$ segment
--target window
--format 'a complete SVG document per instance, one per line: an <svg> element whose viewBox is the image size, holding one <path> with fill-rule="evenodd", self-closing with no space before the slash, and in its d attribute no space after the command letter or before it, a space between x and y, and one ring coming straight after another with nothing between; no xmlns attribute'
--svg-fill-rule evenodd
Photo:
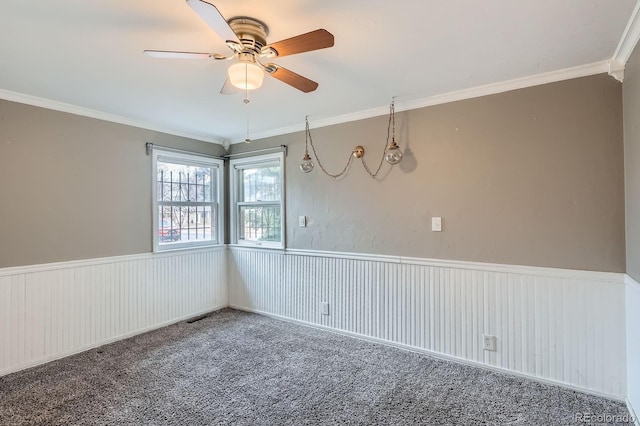
<svg viewBox="0 0 640 426"><path fill-rule="evenodd" d="M194 154L175 153L170 151L154 150L153 159L154 182L153 189L153 225L154 251L221 244L223 238L220 232L223 228L223 210L221 206L223 161Z"/></svg>
<svg viewBox="0 0 640 426"><path fill-rule="evenodd" d="M284 248L284 211L283 207L284 191L284 171L283 167L284 157L283 153L277 153L234 160L230 161L231 173L231 194L232 208L231 215L232 223L231 234L232 242L236 244L261 246L261 247Z"/></svg>

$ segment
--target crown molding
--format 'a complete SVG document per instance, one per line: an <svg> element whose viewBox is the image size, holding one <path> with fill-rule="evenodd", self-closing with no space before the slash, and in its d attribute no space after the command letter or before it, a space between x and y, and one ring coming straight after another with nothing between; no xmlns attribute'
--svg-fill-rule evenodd
<svg viewBox="0 0 640 426"><path fill-rule="evenodd" d="M223 145L225 141L221 138L212 137L212 135L181 129L177 129L163 126L159 124L131 118L75 105L2 89L0 89L0 99L48 109L72 114L106 121L177 136Z"/></svg>
<svg viewBox="0 0 640 426"><path fill-rule="evenodd" d="M624 79L625 64L617 60L613 59L609 61L609 67L608 74L617 80L622 83Z"/></svg>
<svg viewBox="0 0 640 426"><path fill-rule="evenodd" d="M621 81L621 70L617 60L613 59L609 61L603 61L534 75L475 87L401 102L396 101L396 112L404 111L469 99L581 77L603 73L609 73ZM0 99L112 122L217 144L222 145L226 150L229 145L229 140L202 133L167 127L157 124L101 111L11 91L0 89ZM373 108L312 121L312 128L318 128L386 115L389 111L389 105ZM302 131L305 127L303 122L295 125L283 127L253 134L252 139L257 140ZM231 138L232 144L245 142L244 136L238 135ZM640 25L637 25L638 34L640 38ZM640 21L634 18L634 22Z"/></svg>
<svg viewBox="0 0 640 426"><path fill-rule="evenodd" d="M610 72L610 74L620 81L622 82L624 75L624 68L640 38L640 1L637 1L633 11L612 58L612 62L619 64L618 68L622 67L616 71L617 76Z"/></svg>
<svg viewBox="0 0 640 426"><path fill-rule="evenodd" d="M610 72L612 61L607 60L534 75L455 91L402 102L396 101L395 112L404 111L469 99L530 87L576 78ZM312 121L312 127L317 128L350 122L389 114L389 105L383 106L327 118ZM305 126L302 122L299 124L256 133L251 136L253 140L282 135L305 130ZM232 144L244 143L244 137L239 134L231 138Z"/></svg>
<svg viewBox="0 0 640 426"><path fill-rule="evenodd" d="M457 101L474 98L511 91L526 88L582 77L609 72L609 61L601 61L595 63L582 65L529 76L475 87L406 102L396 106L396 111L409 110ZM385 111L388 112L388 106Z"/></svg>

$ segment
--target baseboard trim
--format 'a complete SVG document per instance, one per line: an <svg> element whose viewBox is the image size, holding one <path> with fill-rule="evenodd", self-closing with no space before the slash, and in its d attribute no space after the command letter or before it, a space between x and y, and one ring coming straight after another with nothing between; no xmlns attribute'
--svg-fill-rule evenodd
<svg viewBox="0 0 640 426"><path fill-rule="evenodd" d="M21 364L6 370L0 371L0 377L60 359L64 358L125 339L151 331L165 327L195 317L212 313L228 307L228 305L221 305L213 308L209 308L205 310L188 314L184 316L150 326L104 340L67 352L35 361Z"/></svg>
<svg viewBox="0 0 640 426"><path fill-rule="evenodd" d="M625 397L623 396L605 393L555 380L547 379L493 366L479 362L453 356L387 340L381 339L317 324L295 319L258 310L230 304L229 308L262 315L272 318L314 328L368 341L413 352L423 354L469 366L477 367L492 371L535 381L540 383L557 386L579 392L609 399L620 402L625 402Z"/></svg>

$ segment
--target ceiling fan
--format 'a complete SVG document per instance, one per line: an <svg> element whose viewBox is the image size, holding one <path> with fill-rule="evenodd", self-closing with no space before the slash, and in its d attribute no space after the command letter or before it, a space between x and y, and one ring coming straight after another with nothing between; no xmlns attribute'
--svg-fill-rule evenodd
<svg viewBox="0 0 640 426"><path fill-rule="evenodd" d="M221 94L233 94L240 90L251 90L259 88L262 84L264 72L281 81L305 93L312 92L318 87L318 83L273 63L262 63L263 59L286 56L334 46L334 36L323 28L273 43L267 44L266 38L269 32L268 27L263 23L255 19L247 17L235 17L227 21L213 4L200 0L186 0L186 2L214 32L220 36L233 52L228 56L217 53L203 53L153 50L145 50L143 54L158 58L230 60L236 58L237 62L230 66L228 70L228 76L221 90Z"/></svg>

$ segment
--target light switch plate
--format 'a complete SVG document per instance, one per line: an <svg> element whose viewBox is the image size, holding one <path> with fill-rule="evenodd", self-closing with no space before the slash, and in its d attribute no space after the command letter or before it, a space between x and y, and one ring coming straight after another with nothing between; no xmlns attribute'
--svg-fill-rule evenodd
<svg viewBox="0 0 640 426"><path fill-rule="evenodd" d="M442 230L442 218L440 217L432 217L432 231L437 232L443 231Z"/></svg>
<svg viewBox="0 0 640 426"><path fill-rule="evenodd" d="M299 216L299 226L302 227L306 227L307 222L306 217L307 216Z"/></svg>

